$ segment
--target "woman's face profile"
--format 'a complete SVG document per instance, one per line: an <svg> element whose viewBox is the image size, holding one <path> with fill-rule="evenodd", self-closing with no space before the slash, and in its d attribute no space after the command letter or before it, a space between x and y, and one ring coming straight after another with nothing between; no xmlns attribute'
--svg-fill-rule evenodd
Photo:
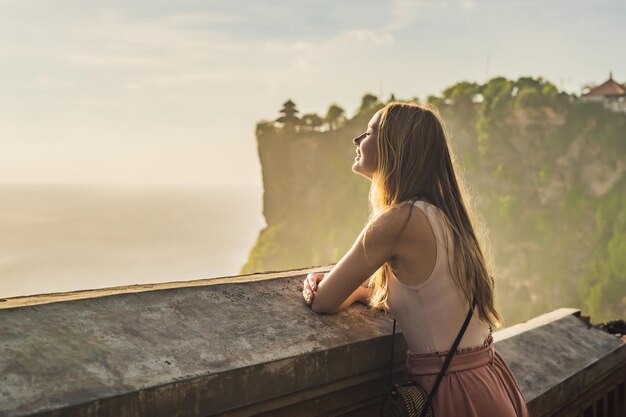
<svg viewBox="0 0 626 417"><path fill-rule="evenodd" d="M377 148L378 132L382 110L378 110L374 115L369 122L366 131L352 140L355 145L357 155L351 171L371 179L377 167L378 161L378 152Z"/></svg>

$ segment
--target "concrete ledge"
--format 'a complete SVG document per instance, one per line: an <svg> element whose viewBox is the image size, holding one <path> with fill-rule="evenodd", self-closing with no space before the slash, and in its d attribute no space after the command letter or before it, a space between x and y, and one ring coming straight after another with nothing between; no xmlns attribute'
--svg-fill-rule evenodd
<svg viewBox="0 0 626 417"><path fill-rule="evenodd" d="M359 304L337 315L317 315L302 303L299 287L309 269L277 276L257 274L252 282L216 283L129 293L120 293L94 298L0 309L0 416L203 416L215 414L243 416L265 413L278 416L335 415L377 415L378 405L387 383L391 327L391 319ZM585 324L575 316L577 309L562 309L494 334L496 347L512 369L535 416L549 415L548 410L557 410L583 390L592 387L626 363L625 342ZM405 345L397 339L395 377L402 380Z"/></svg>
<svg viewBox="0 0 626 417"><path fill-rule="evenodd" d="M292 277L299 274L313 272L328 272L332 266L322 266L283 271L268 271L264 273L257 273L245 275L232 276L193 280L189 281L178 281L150 284L142 284L87 290L57 293L51 293L23 296L8 298L0 298L0 309L12 308L45 304L74 300L92 298L96 298L120 294L124 294L180 288L215 285L226 283L231 283L250 282L260 280L265 280L283 277Z"/></svg>
<svg viewBox="0 0 626 417"><path fill-rule="evenodd" d="M299 287L306 273L290 277L265 279L252 282L189 287L127 294L0 310L0 416L55 415L55 410L73 410L70 415L124 415L207 415L299 392L299 399L307 399L303 390L387 367L391 321L381 313L376 313L363 306L356 306L338 315L318 315L303 304ZM403 345L398 343L397 359L401 361Z"/></svg>
<svg viewBox="0 0 626 417"><path fill-rule="evenodd" d="M626 378L626 344L620 339L596 328L590 327L579 318L580 310L563 308L543 315L495 333L494 338L497 350L507 361L524 393L531 415L535 417L552 415L555 411L574 401L614 374L622 374L622 380Z"/></svg>

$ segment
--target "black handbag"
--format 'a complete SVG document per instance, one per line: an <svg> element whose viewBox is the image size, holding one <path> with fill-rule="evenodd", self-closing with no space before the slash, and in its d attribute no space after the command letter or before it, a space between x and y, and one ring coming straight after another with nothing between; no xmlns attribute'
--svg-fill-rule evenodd
<svg viewBox="0 0 626 417"><path fill-rule="evenodd" d="M386 417L434 417L431 403L445 372L455 353L463 335L471 319L473 310L476 305L475 301L470 309L460 331L452 345L442 368L437 377L430 393L426 395L426 391L414 381L410 381L399 384L392 384L393 366L393 354L396 325L396 321L394 318L391 349L391 357L389 381L389 387L381 409L381 416Z"/></svg>

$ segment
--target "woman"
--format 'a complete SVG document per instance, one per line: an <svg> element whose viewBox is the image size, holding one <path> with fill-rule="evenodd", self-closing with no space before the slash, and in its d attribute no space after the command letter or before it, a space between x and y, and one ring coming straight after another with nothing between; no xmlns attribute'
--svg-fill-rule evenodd
<svg viewBox="0 0 626 417"><path fill-rule="evenodd" d="M490 329L500 324L500 316L494 305L494 283L473 227L461 184L457 178L443 123L437 113L428 107L409 103L392 102L376 113L369 122L367 131L353 140L357 154L352 170L370 180L370 220L349 251L328 274L309 274L304 282L303 297L316 313L335 313L358 301L390 311L396 319L409 347L406 362L406 373L429 393L446 355L458 333L474 299L476 304L467 330L433 400L433 411L436 416L528 416L524 398L509 368L494 348Z"/></svg>

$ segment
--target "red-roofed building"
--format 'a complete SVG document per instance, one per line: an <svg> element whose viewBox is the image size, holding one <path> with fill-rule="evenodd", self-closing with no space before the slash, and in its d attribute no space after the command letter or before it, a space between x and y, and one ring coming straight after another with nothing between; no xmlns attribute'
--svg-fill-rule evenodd
<svg viewBox="0 0 626 417"><path fill-rule="evenodd" d="M591 102L598 102L603 103L605 108L615 111L619 111L626 112L626 86L623 85L613 80L611 72L608 80L600 85L589 89L583 93L581 100Z"/></svg>

